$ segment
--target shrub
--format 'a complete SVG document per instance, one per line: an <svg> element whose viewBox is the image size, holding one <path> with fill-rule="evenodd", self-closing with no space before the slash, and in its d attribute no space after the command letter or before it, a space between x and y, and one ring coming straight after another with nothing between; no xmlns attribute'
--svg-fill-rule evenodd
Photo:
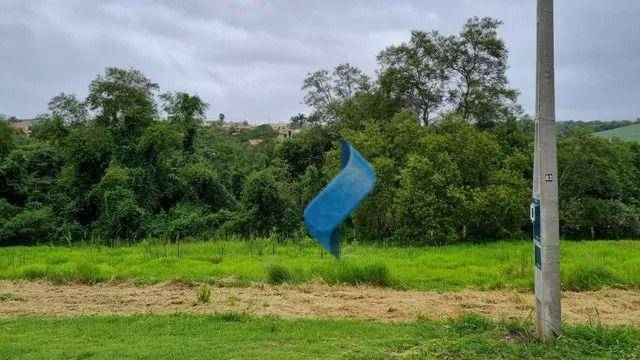
<svg viewBox="0 0 640 360"><path fill-rule="evenodd" d="M172 239L188 237L193 237L209 233L219 228L221 224L228 220L231 215L228 211L223 210L213 213L206 206L199 204L190 204L186 202L181 202L171 209L169 213L163 217L159 217L159 221L155 221L153 232L156 236L160 236Z"/></svg>
<svg viewBox="0 0 640 360"><path fill-rule="evenodd" d="M283 266L279 264L272 264L267 267L267 282L274 285L276 284L280 284L293 281L292 273L288 269Z"/></svg>
<svg viewBox="0 0 640 360"><path fill-rule="evenodd" d="M53 234L55 233L57 220L54 215L50 207L28 208L6 221L0 230L0 238L7 242L2 245L9 244L21 244L25 245L36 244L41 242L45 242L53 238Z"/></svg>

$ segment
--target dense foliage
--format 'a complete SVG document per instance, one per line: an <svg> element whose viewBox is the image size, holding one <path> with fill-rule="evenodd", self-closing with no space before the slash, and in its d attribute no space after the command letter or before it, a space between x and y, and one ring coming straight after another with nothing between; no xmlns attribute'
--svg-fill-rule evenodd
<svg viewBox="0 0 640 360"><path fill-rule="evenodd" d="M533 123L516 105L517 92L509 88L506 78L507 49L496 33L501 22L491 19L470 18L458 36L444 36L436 32L413 31L409 42L389 47L378 55L380 67L375 80L348 63L309 74L303 84L305 102L314 110L308 116L298 114L291 118L292 126L303 129L297 136L283 140L268 126L239 130L224 126L224 115L205 127L203 120L208 107L198 96L180 92L159 94L159 86L135 69L109 68L90 83L86 99L63 93L50 100L48 113L41 115L30 138L17 133L7 120L0 120L0 244L32 244L42 242L137 240L150 236L173 239L217 233L287 237L303 234L302 212L306 204L338 170L338 139L344 136L375 166L379 180L373 193L345 225L344 236L372 241L393 239L398 242L436 244L525 236L531 230L528 217L532 162ZM565 236L611 238L640 236L640 145L599 138L583 126L563 131L559 144L559 179L562 232ZM265 141L253 147L247 141L258 137Z"/></svg>

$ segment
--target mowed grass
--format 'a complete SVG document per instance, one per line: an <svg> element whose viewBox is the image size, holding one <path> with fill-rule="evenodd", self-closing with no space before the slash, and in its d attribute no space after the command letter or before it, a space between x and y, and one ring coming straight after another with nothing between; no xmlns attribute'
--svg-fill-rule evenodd
<svg viewBox="0 0 640 360"><path fill-rule="evenodd" d="M505 320L495 322L473 314L442 322L422 320L411 323L386 324L351 320L285 320L273 317L253 318L235 312L208 316L173 315L163 316L140 315L128 317L106 316L57 317L17 317L0 319L0 358L15 359L206 359L311 359L322 358L379 359L398 358L470 359L489 358L512 359L582 359L600 358L633 359L640 351L640 329L628 328L609 328L596 325L567 326L561 339L547 343L538 342L533 338L534 324Z"/></svg>
<svg viewBox="0 0 640 360"><path fill-rule="evenodd" d="M633 141L640 141L640 124L632 125L614 129L604 131L596 133L599 136L606 138L610 138L614 137L618 138L622 140Z"/></svg>
<svg viewBox="0 0 640 360"><path fill-rule="evenodd" d="M530 241L500 242L478 245L467 244L438 247L389 247L366 245L346 245L342 250L344 260L336 261L311 241L300 244L277 244L261 239L249 241L216 241L175 244L146 244L118 247L92 246L58 246L10 247L0 248L0 279L48 279L55 282L73 282L92 283L113 280L119 281L132 280L143 284L170 281L209 283L221 282L232 285L241 286L251 282L298 283L321 279L328 283L365 284L410 289L449 291L471 288L482 290L501 289L531 289L533 285L533 245ZM640 287L640 241L590 241L578 242L562 241L561 256L563 288L569 290L595 290L604 286L617 287Z"/></svg>

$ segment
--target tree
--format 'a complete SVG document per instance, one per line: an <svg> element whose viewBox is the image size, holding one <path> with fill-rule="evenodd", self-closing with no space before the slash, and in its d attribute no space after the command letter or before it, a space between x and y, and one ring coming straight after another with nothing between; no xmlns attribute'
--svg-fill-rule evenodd
<svg viewBox="0 0 640 360"><path fill-rule="evenodd" d="M87 101L90 109L98 112L97 117L98 122L109 127L132 131L139 131L153 120L157 112L153 97L158 85L145 77L143 73L134 69L123 69L110 67L105 70L105 75L99 75L90 83Z"/></svg>
<svg viewBox="0 0 640 360"><path fill-rule="evenodd" d="M219 113L218 118L219 125L222 126L224 125L225 115L224 113Z"/></svg>
<svg viewBox="0 0 640 360"><path fill-rule="evenodd" d="M290 118L289 122L292 128L297 129L302 129L305 125L307 121L307 117L302 113L298 113Z"/></svg>
<svg viewBox="0 0 640 360"><path fill-rule="evenodd" d="M140 154L149 164L157 167L162 165L161 163L165 161L171 151L178 149L182 146L184 135L178 125L163 123L155 123L146 129L138 144L138 150Z"/></svg>
<svg viewBox="0 0 640 360"><path fill-rule="evenodd" d="M167 112L169 121L182 127L184 134L183 146L185 151L192 153L195 147L195 141L197 130L203 123L208 106L198 95L191 95L181 92L175 93L166 93L160 96L164 103L164 110ZM221 114L223 120L225 115Z"/></svg>
<svg viewBox="0 0 640 360"><path fill-rule="evenodd" d="M634 213L637 217L638 197L632 194L639 193L638 182L639 174L636 166L637 156L631 144L615 139L603 139L583 128L576 128L569 136L560 138L558 156L558 177L560 196L560 213L562 230L571 235L581 237L603 237L618 236L612 224L620 224L619 230L628 235L635 231L623 232L622 228L635 229L637 220L628 213Z"/></svg>
<svg viewBox="0 0 640 360"><path fill-rule="evenodd" d="M324 69L308 74L303 83L302 90L306 92L304 99L304 103L313 108L315 113L320 121L324 123L332 123L338 120L334 111L338 105L354 96L355 94L368 91L371 87L368 76L363 73L362 71L346 62L335 67L331 73Z"/></svg>
<svg viewBox="0 0 640 360"><path fill-rule="evenodd" d="M78 100L74 94L66 94L62 92L49 100L48 107L52 117L57 117L61 119L64 124L77 124L86 122L89 118L87 109L85 103Z"/></svg>
<svg viewBox="0 0 640 360"><path fill-rule="evenodd" d="M0 159L10 151L13 147L15 143L15 136L17 135L15 130L10 123L6 120L0 117Z"/></svg>
<svg viewBox="0 0 640 360"><path fill-rule="evenodd" d="M251 214L250 227L250 232L254 232L263 235L269 234L270 232L279 230L282 226L283 218L286 206L285 202L281 195L275 178L268 168L264 170L255 172L246 179L242 203L246 212Z"/></svg>
<svg viewBox="0 0 640 360"><path fill-rule="evenodd" d="M454 82L449 92L449 101L453 106L455 111L466 120L475 122L480 128L490 127L492 123L509 117L512 113L518 91L509 88L506 75L508 51L504 43L497 35L497 29L503 22L490 18L483 18L473 17L465 23L459 37L449 37L443 40L444 49L442 53L445 66L451 70Z"/></svg>
<svg viewBox="0 0 640 360"><path fill-rule="evenodd" d="M381 65L380 82L383 89L398 99L405 106L411 109L424 125L428 125L430 118L439 113L443 104L449 75L442 61L443 55L442 50L443 37L437 32L412 31L410 41L397 46L390 46L378 55L378 61Z"/></svg>

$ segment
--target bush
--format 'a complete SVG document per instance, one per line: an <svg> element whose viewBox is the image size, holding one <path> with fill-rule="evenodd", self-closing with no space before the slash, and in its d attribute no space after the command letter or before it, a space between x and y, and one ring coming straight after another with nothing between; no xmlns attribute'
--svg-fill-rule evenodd
<svg viewBox="0 0 640 360"><path fill-rule="evenodd" d="M267 283L274 285L293 281L293 275L288 269L283 266L279 264L272 264L267 267Z"/></svg>
<svg viewBox="0 0 640 360"><path fill-rule="evenodd" d="M172 208L166 216L159 216L154 223L152 232L155 236L159 236L171 239L190 237L206 234L216 231L220 226L231 218L232 214L225 210L221 210L213 214L206 206L182 202Z"/></svg>
<svg viewBox="0 0 640 360"><path fill-rule="evenodd" d="M26 209L6 221L0 229L0 239L3 239L2 245L15 244L30 245L48 241L53 239L56 231L57 220L54 216L51 207L35 207Z"/></svg>

